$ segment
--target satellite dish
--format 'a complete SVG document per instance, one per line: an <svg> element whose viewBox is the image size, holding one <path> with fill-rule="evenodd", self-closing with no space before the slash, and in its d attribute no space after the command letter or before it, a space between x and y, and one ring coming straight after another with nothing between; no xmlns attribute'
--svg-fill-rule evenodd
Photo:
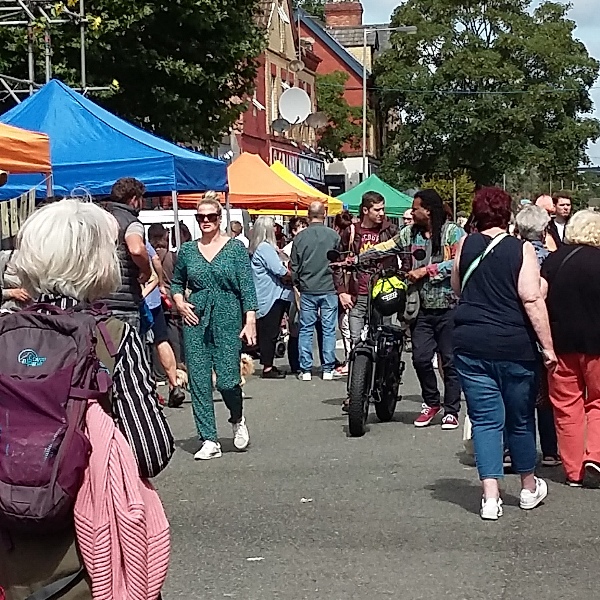
<svg viewBox="0 0 600 600"><path fill-rule="evenodd" d="M328 124L329 120L327 116L324 112L317 112L312 114L307 118L306 123L310 128L319 129L326 126Z"/></svg>
<svg viewBox="0 0 600 600"><path fill-rule="evenodd" d="M305 68L305 64L302 60L298 59L295 59L290 62L288 66L289 71L296 73L303 71Z"/></svg>
<svg viewBox="0 0 600 600"><path fill-rule="evenodd" d="M294 87L284 91L279 100L279 110L281 117L289 122L290 124L295 125L304 122L311 113L312 107L312 103L308 94L302 88Z"/></svg>
<svg viewBox="0 0 600 600"><path fill-rule="evenodd" d="M276 132L280 134L289 130L291 125L286 119L280 118L273 121L271 125L272 129Z"/></svg>

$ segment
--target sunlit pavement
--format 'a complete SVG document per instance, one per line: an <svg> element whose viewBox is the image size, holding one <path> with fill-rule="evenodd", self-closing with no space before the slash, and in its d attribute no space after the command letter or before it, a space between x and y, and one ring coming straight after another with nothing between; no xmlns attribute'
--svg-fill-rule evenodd
<svg viewBox="0 0 600 600"><path fill-rule="evenodd" d="M513 475L505 479L505 514L499 522L482 522L478 515L480 496L475 469L467 465L462 452L462 430L443 433L438 425L417 431L412 423L421 406L413 369L408 368L401 401L393 423L380 424L372 414L369 432L361 439L349 439L340 406L345 390L344 382L324 382L316 375L310 383L295 380L264 381L252 376L246 387L246 412L252 440L251 450L240 454L233 450L231 430L222 401L216 405L224 456L208 462L194 462L193 454L198 448L189 402L180 410L166 410L179 447L169 469L156 481L172 525L172 561L164 599L317 600L371 599L446 599L509 600L522 599L591 600L598 597L599 490L572 489L560 484L561 469L542 469L550 484L549 498L541 508L526 514L518 508L518 479Z"/></svg>

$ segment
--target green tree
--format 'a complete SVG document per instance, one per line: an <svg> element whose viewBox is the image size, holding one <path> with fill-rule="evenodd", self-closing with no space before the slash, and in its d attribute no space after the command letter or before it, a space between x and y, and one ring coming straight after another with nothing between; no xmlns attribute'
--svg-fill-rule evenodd
<svg viewBox="0 0 600 600"><path fill-rule="evenodd" d="M466 172L458 173L455 178L434 177L423 181L419 187L423 189L432 189L436 190L444 202L453 208L454 196L454 186L456 182L457 212L462 211L469 213L471 212L472 202L475 190L475 184Z"/></svg>
<svg viewBox="0 0 600 600"><path fill-rule="evenodd" d="M245 107L243 101L253 90L257 69L256 59L266 46L266 35L258 24L259 0L86 0L86 9L96 20L93 27L88 27L87 60L87 86L105 86L115 80L119 85L112 94L100 96L100 103L120 116L170 139L201 144L207 148L212 147L237 119ZM78 87L80 81L79 58L79 33L76 27L64 26L52 29L54 76ZM10 74L24 78L27 74L24 31L5 29L0 35L0 68L8 63Z"/></svg>
<svg viewBox="0 0 600 600"><path fill-rule="evenodd" d="M324 9L325 11L325 0L293 0L293 5L294 9L301 7L307 13L312 16L315 16L323 20L325 19Z"/></svg>
<svg viewBox="0 0 600 600"><path fill-rule="evenodd" d="M387 154L388 169L413 170L419 175L429 176L465 169L478 184L501 183L503 174L523 168L537 167L542 175L574 173L579 165L587 162L586 145L600 136L600 123L588 116L593 107L589 92L598 75L600 64L590 57L584 45L573 37L575 23L567 17L568 6L547 1L531 12L532 0L489 0L485 2L448 0L409 0L394 13L392 25L415 25L419 29L416 36L392 34L393 47L382 55L376 65L376 80L385 114L394 114L401 123L390 137Z"/></svg>
<svg viewBox="0 0 600 600"><path fill-rule="evenodd" d="M343 146L349 145L353 148L360 147L362 132L362 109L358 107L350 107L344 96L345 85L349 77L347 73L340 71L336 71L328 74L317 75L316 88L318 110L325 113L329 121L327 125L319 131L319 148L325 152L329 158L344 158Z"/></svg>

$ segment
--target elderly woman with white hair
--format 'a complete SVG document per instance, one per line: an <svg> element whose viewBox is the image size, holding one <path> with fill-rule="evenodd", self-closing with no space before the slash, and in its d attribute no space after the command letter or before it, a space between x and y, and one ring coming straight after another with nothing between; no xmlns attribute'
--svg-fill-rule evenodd
<svg viewBox="0 0 600 600"><path fill-rule="evenodd" d="M597 480L600 475L600 231L600 213L590 210L584 210L575 214L566 227L565 244L547 258L542 268L542 276L547 280L549 287L547 302L553 340L558 360L557 368L549 374L549 392L554 411L560 453L567 479L567 484L573 487L581 487L586 473Z"/></svg>
<svg viewBox="0 0 600 600"><path fill-rule="evenodd" d="M284 315L289 309L293 296L291 280L285 283L283 278L288 277L288 269L282 260L278 252L275 234L275 223L272 217L262 216L255 221L250 246L252 274L257 294L258 303L257 320L257 330L261 364L263 368L262 379L282 379L286 377L285 373L273 365L277 340L279 335L282 320Z"/></svg>
<svg viewBox="0 0 600 600"><path fill-rule="evenodd" d="M17 241L18 252L14 261L14 269L25 290L40 305L39 312L48 311L47 305L54 305L64 310L86 311L93 302L108 295L118 287L120 278L117 250L118 226L113 216L94 204L73 199L67 199L46 206L35 212L22 226ZM137 462L139 478L155 477L168 463L174 450L173 437L159 406L155 387L142 342L136 330L114 319L104 323L116 350L112 367L112 386L110 404L112 419L129 445ZM83 577L81 553L72 523L50 535L38 533L10 533L11 544L0 543L0 591L4 589L8 600L21 599L51 583L58 587L52 595L67 600L92 599L93 573ZM111 356L105 344L102 350L99 335L96 350L99 356ZM111 529L111 543L119 545ZM58 581L66 581L65 588L61 590ZM99 450L93 444L92 456ZM113 565L116 573L121 569L118 565ZM116 339L115 332L120 332L120 339Z"/></svg>
<svg viewBox="0 0 600 600"><path fill-rule="evenodd" d="M535 250L540 268L550 253L545 244L550 217L547 211L543 207L532 205L527 205L516 215L516 232L520 238L531 243ZM558 451L557 438L552 407L549 401L547 379L544 375L541 381L537 404L537 420L542 456L542 465L549 467L559 466L561 462ZM545 296L547 289L546 280L541 279L542 289Z"/></svg>

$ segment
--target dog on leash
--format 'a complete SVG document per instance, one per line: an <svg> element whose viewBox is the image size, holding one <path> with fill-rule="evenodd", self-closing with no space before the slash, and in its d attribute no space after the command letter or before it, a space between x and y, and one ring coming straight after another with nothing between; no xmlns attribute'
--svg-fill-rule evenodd
<svg viewBox="0 0 600 600"><path fill-rule="evenodd" d="M240 359L240 364L241 386L244 387L246 383L246 378L254 374L255 370L254 362L251 356L245 353L242 353ZM186 367L182 364L178 364L176 373L177 375L177 385L185 389L188 389L189 383L188 375ZM213 389L216 388L216 375L213 370L212 377Z"/></svg>

